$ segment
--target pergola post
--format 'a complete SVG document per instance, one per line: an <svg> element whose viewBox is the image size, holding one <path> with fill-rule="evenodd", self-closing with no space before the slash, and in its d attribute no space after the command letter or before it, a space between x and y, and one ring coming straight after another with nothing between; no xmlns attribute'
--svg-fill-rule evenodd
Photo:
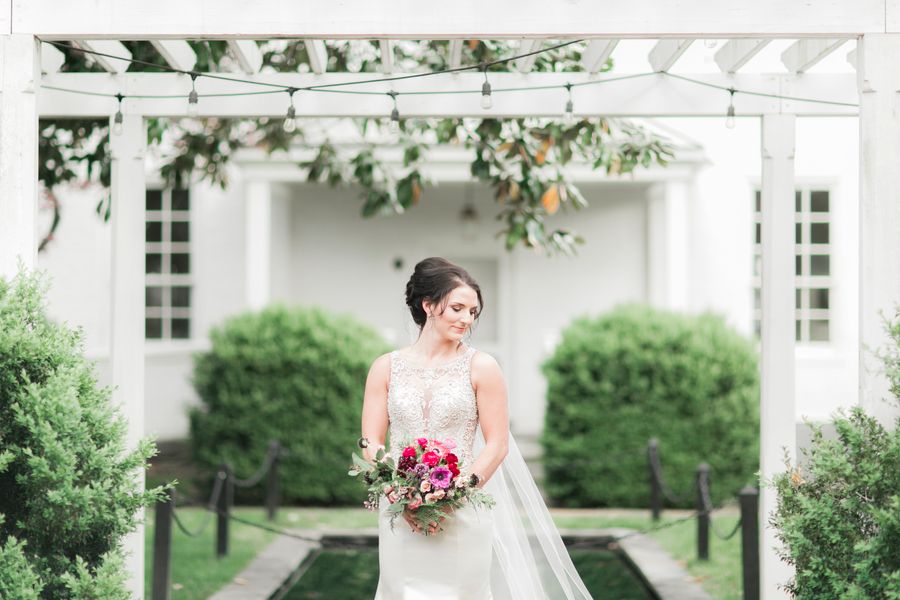
<svg viewBox="0 0 900 600"><path fill-rule="evenodd" d="M653 185L648 191L647 202L647 298L651 305L670 310L685 310L688 305L688 276L689 264L688 249L689 191L690 187L687 181L673 180Z"/></svg>
<svg viewBox="0 0 900 600"><path fill-rule="evenodd" d="M111 357L113 396L128 424L127 435L127 449L133 451L144 434L144 329L145 315L144 254L146 189L145 168L146 128L142 115L124 114L122 134L111 136L112 253L111 294ZM144 589L144 527L138 524L137 530L127 536L124 545L130 590L133 598L141 600ZM135 476L142 490L144 486L144 470L137 470Z"/></svg>
<svg viewBox="0 0 900 600"><path fill-rule="evenodd" d="M38 244L37 223L37 203L38 119L37 90L40 80L40 58L39 43L32 35L16 34L0 34L0 276L10 278L17 273L19 261L28 269L34 268Z"/></svg>
<svg viewBox="0 0 900 600"><path fill-rule="evenodd" d="M246 260L246 297L248 310L261 310L271 301L271 272L272 194L271 184L267 181L253 180L247 183L245 192Z"/></svg>
<svg viewBox="0 0 900 600"><path fill-rule="evenodd" d="M792 460L796 452L795 407L795 362L794 353L795 337L794 224L795 220L794 187L795 115L772 114L762 116L762 223L761 234L762 256L761 307L761 409L760 470L764 482L771 480L774 474L784 470L783 459L785 448ZM760 522L766 524L760 531L760 590L764 600L789 597L778 586L787 582L792 573L790 566L780 560L774 549L778 545L773 528L767 524L769 515L776 509L777 493L763 483L761 487Z"/></svg>
<svg viewBox="0 0 900 600"><path fill-rule="evenodd" d="M897 407L885 401L891 396L882 365L873 352L885 349L888 339L883 329L882 314L889 318L900 303L900 100L900 71L896 68L900 57L900 34L871 34L863 37L858 44L858 66L860 106L860 203L859 360L859 394L861 407L887 424L894 420L900 412Z"/></svg>

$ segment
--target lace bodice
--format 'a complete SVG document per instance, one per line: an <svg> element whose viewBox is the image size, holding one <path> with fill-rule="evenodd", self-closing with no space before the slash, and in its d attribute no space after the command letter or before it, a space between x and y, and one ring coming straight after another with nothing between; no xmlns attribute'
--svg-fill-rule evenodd
<svg viewBox="0 0 900 600"><path fill-rule="evenodd" d="M472 447L478 420L476 400L470 377L472 357L477 350L469 346L463 354L440 367L421 367L397 351L391 352L391 371L388 389L388 409L391 452L397 460L404 445L419 437L442 440L450 437L458 444L455 453L459 456L462 468L466 469L472 462Z"/></svg>

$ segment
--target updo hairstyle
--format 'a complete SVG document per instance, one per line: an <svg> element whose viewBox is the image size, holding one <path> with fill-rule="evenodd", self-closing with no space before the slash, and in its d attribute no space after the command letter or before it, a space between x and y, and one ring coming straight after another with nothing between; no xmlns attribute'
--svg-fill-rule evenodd
<svg viewBox="0 0 900 600"><path fill-rule="evenodd" d="M429 257L417 263L406 287L406 302L414 321L421 331L427 320L427 315L422 306L423 299L433 305L441 305L441 315L446 308L446 300L450 292L461 285L465 285L475 290L478 300L478 308L475 318L479 317L483 308L483 301L480 288L476 281L461 267L439 257Z"/></svg>

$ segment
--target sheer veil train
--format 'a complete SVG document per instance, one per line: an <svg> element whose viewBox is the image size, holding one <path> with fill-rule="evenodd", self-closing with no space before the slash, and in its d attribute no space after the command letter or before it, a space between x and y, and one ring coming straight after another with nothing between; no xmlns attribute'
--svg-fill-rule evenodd
<svg viewBox="0 0 900 600"><path fill-rule="evenodd" d="M576 570L532 476L510 432L508 454L500 467L483 487L497 501L493 509L493 544L494 558L491 574L491 584L495 600L590 600L591 596ZM480 426L476 433L473 449L476 456L485 445Z"/></svg>

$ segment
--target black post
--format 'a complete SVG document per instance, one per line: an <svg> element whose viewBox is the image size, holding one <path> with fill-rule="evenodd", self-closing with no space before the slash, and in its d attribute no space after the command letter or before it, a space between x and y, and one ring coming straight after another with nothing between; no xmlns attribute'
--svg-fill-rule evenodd
<svg viewBox="0 0 900 600"><path fill-rule="evenodd" d="M234 484L234 479L232 469L227 463L223 463L217 476L224 478L221 491L216 505L217 513L217 525L216 552L218 557L227 556L229 548L229 525L231 509L233 504Z"/></svg>
<svg viewBox="0 0 900 600"><path fill-rule="evenodd" d="M168 492L164 498L156 503L155 510L153 560L152 583L152 600L170 600L171 588L171 550L172 524L174 508L174 500Z"/></svg>
<svg viewBox="0 0 900 600"><path fill-rule="evenodd" d="M658 440L655 438L651 438L648 443L647 454L648 452L648 464L650 479L650 498L652 517L653 521L659 521L662 509L662 494L661 483L657 476L655 465L659 465L658 450Z"/></svg>
<svg viewBox="0 0 900 600"><path fill-rule="evenodd" d="M755 487L747 486L740 491L739 495L741 514L742 555L743 595L744 600L759 600L760 596L759 578L760 574L759 555L759 492Z"/></svg>
<svg viewBox="0 0 900 600"><path fill-rule="evenodd" d="M266 507L268 520L273 521L275 520L279 502L279 478L278 471L281 452L281 448L279 442L272 440L269 444L269 451L271 458L271 465L267 475L266 492Z"/></svg>
<svg viewBox="0 0 900 600"><path fill-rule="evenodd" d="M706 500L709 490L709 465L705 463L701 463L698 467L696 473L696 480L697 496L696 507L698 512L697 523L697 554L699 560L709 560L709 541L710 519L709 511L712 507L707 505Z"/></svg>

